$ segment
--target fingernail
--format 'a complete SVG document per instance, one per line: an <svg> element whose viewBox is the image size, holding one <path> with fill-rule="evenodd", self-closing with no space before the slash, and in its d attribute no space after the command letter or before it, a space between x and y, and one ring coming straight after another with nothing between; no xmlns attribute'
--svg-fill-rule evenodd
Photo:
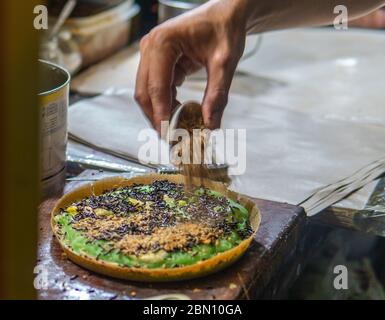
<svg viewBox="0 0 385 320"><path fill-rule="evenodd" d="M220 128L221 124L222 113L220 112L214 112L210 117L210 119L205 121L205 125L208 129L213 130Z"/></svg>

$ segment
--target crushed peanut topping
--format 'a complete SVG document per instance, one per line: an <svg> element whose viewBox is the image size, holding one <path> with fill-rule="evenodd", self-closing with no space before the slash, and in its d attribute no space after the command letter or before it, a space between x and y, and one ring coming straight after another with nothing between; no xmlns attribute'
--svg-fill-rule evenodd
<svg viewBox="0 0 385 320"><path fill-rule="evenodd" d="M182 223L168 228L157 228L149 235L138 234L134 235L127 234L116 244L116 248L127 254L135 254L156 251L161 249L167 252L171 252L175 250L182 250L187 251L197 244L210 244L215 242L223 233L224 231L193 223Z"/></svg>

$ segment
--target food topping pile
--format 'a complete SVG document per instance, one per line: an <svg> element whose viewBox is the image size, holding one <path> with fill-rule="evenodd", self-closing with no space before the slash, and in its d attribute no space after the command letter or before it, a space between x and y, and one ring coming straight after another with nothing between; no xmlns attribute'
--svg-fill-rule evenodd
<svg viewBox="0 0 385 320"><path fill-rule="evenodd" d="M62 209L60 213L55 217L56 227L56 234L73 250L95 258L117 263L122 266L155 268L160 267L174 267L192 264L204 260L238 245L243 240L249 237L252 233L247 210L238 203L219 193L203 187L196 188L187 191L182 184L173 183L166 180L157 180L151 184L145 185L136 185L109 190L98 196L91 196Z"/></svg>

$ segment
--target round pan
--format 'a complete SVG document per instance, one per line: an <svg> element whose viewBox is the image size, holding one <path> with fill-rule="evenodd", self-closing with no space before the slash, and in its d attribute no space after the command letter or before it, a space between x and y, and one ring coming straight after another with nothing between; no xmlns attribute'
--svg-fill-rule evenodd
<svg viewBox="0 0 385 320"><path fill-rule="evenodd" d="M92 195L99 195L106 191L119 187L128 186L135 184L150 184L156 180L168 180L175 183L183 183L184 179L183 175L171 175L150 174L131 178L116 177L108 178L84 185L66 194L58 201L51 214L51 227L63 250L71 260L79 265L98 273L117 278L145 282L159 282L183 280L201 277L219 271L233 263L241 257L250 245L260 225L261 217L259 210L252 201L232 191L228 190L224 184L209 180L193 178L192 183L198 186L202 185L208 188L221 193L243 205L249 212L249 217L251 226L254 232L252 236L244 240L237 246L224 252L217 254L209 259L201 261L192 265L172 268L150 268L124 267L115 263L97 260L89 255L83 255L75 253L71 248L62 241L61 235L57 233L58 228L54 219L55 215L60 214L60 210L66 208L72 203L83 199Z"/></svg>

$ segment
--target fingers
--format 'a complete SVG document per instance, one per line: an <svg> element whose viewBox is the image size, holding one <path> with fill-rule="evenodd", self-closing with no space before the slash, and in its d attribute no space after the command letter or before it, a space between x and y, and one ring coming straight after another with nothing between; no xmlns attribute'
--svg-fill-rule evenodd
<svg viewBox="0 0 385 320"><path fill-rule="evenodd" d="M202 110L204 122L206 127L213 130L219 128L221 124L221 121L224 109L227 104L229 91L235 70L235 66L232 64L230 59L223 58L209 64L207 68L208 76L208 80L202 105Z"/></svg>
<svg viewBox="0 0 385 320"><path fill-rule="evenodd" d="M155 50L152 52L148 75L148 85L147 89L152 103L153 119L153 124L156 130L160 133L161 121L169 120L172 108L173 100L173 95L174 71L176 62L178 58L176 52L171 48L166 48L161 51L156 52Z"/></svg>
<svg viewBox="0 0 385 320"><path fill-rule="evenodd" d="M146 116L151 122L153 121L152 116L152 106L150 97L147 90L148 80L148 61L147 52L144 48L146 40L144 37L141 43L141 57L138 69L136 78L135 97L136 100L142 108Z"/></svg>
<svg viewBox="0 0 385 320"><path fill-rule="evenodd" d="M160 133L161 125L161 121L168 120L172 109L174 96L177 92L173 90L174 84L174 73L176 61L178 60L178 53L172 45L166 41L162 35L162 38L156 33L149 38L147 35L141 42L141 59L137 75L135 94L135 98L142 107L143 111L150 120L157 131Z"/></svg>

